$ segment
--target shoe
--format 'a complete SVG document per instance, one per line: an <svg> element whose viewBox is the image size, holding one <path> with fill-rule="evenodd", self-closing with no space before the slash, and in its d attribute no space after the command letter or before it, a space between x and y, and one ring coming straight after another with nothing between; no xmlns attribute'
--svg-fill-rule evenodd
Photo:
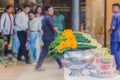
<svg viewBox="0 0 120 80"><path fill-rule="evenodd" d="M59 66L59 69L62 69L63 67L64 66Z"/></svg>
<svg viewBox="0 0 120 80"><path fill-rule="evenodd" d="M25 61L21 59L17 59L19 60L18 61L23 62Z"/></svg>
<svg viewBox="0 0 120 80"><path fill-rule="evenodd" d="M24 62L22 61L17 61L18 64L24 64Z"/></svg>
<svg viewBox="0 0 120 80"><path fill-rule="evenodd" d="M29 61L27 61L26 64L31 64L31 62Z"/></svg>
<svg viewBox="0 0 120 80"><path fill-rule="evenodd" d="M45 69L39 68L35 68L35 71L45 71Z"/></svg>
<svg viewBox="0 0 120 80"><path fill-rule="evenodd" d="M32 66L34 66L38 63L34 62L30 64L34 65Z"/></svg>

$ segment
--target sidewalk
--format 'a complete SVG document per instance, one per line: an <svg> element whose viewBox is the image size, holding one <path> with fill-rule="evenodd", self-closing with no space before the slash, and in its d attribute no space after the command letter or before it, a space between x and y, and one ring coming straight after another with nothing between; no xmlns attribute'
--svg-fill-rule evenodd
<svg viewBox="0 0 120 80"><path fill-rule="evenodd" d="M30 65L24 65L26 64L22 65L22 64L18 66L16 66L13 68L7 68L9 69L5 68L1 68L0 71L0 80L63 80L62 72L63 70L58 68L58 66L56 62L54 61L49 61L47 59L43 65L43 68L47 70L43 71L36 71L34 70L35 66L35 64L33 65L34 64Z"/></svg>
<svg viewBox="0 0 120 80"><path fill-rule="evenodd" d="M36 64L32 65L31 65L27 68L29 69L26 69L24 73L17 78L16 80L63 80L62 71L62 69L59 69L57 64L55 63L57 62L51 61L46 61L48 62L45 61L44 65L43 63L43 68L47 70L43 71L34 71L35 65Z"/></svg>
<svg viewBox="0 0 120 80"><path fill-rule="evenodd" d="M19 78L19 74L20 76L28 67L28 65L24 64L19 64L13 67L7 68L6 68L2 65L0 65L0 80L15 80L18 76Z"/></svg>

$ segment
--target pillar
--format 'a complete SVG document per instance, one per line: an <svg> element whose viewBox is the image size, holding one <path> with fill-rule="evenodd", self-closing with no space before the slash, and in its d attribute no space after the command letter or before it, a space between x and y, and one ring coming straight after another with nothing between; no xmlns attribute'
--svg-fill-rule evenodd
<svg viewBox="0 0 120 80"><path fill-rule="evenodd" d="M79 28L80 24L79 26L80 22L79 11L79 6L80 2L79 4L80 0L72 0L72 27L73 31L79 31Z"/></svg>

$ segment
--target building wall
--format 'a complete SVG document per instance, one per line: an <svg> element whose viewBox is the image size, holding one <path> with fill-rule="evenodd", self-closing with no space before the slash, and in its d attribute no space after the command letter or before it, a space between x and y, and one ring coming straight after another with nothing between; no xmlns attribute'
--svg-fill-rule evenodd
<svg viewBox="0 0 120 80"><path fill-rule="evenodd" d="M0 0L0 9L2 7L6 7L8 5L14 5L14 0Z"/></svg>
<svg viewBox="0 0 120 80"><path fill-rule="evenodd" d="M4 12L5 7L8 5L14 5L14 0L0 0L0 17L3 11Z"/></svg>
<svg viewBox="0 0 120 80"><path fill-rule="evenodd" d="M86 32L90 34L91 34L91 36L98 40L100 43L104 44L104 8L105 10L104 6L105 8L104 4L104 0L86 0Z"/></svg>
<svg viewBox="0 0 120 80"><path fill-rule="evenodd" d="M105 15L104 17L105 4L104 2L105 0L82 0L80 1L85 1L85 9L84 7L85 11L85 20L86 28L86 32L89 33L100 42L103 44L104 44L104 23ZM107 7L106 11L107 9L106 14L107 12L106 17L107 20L106 23L107 30L109 29L110 25L111 18L112 14L112 9L111 11L112 7L111 8L112 4L118 2L116 3L120 3L120 0L106 0L107 1ZM2 8L3 6L3 8L7 5L14 5L14 0L0 0L0 8ZM27 3L34 6L36 5L34 4L29 0L18 0L21 2L18 4L23 5L25 3ZM58 0L44 0L44 4L47 4L53 1L60 1ZM107 46L109 46L110 34L107 33ZM57 4L53 6L59 5L57 6L61 6L60 8L64 7L58 4L60 3ZM64 10L63 14L64 13L68 13L68 11ZM38 4L40 0L36 0L37 2ZM4 11L2 10L4 9L0 9L0 12ZM69 24L71 20L72 19L70 19L68 23ZM62 3L63 0L61 0ZM61 10L63 10L62 8ZM66 21L68 20L66 20L64 20Z"/></svg>

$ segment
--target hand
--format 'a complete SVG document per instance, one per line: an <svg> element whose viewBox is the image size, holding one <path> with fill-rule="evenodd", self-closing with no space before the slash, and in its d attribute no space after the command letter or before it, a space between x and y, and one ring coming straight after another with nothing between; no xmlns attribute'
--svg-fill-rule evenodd
<svg viewBox="0 0 120 80"><path fill-rule="evenodd" d="M111 33L111 29L110 30L109 28L108 33Z"/></svg>
<svg viewBox="0 0 120 80"><path fill-rule="evenodd" d="M28 33L28 29L24 30Z"/></svg>
<svg viewBox="0 0 120 80"><path fill-rule="evenodd" d="M13 34L16 34L16 32L17 31L13 30Z"/></svg>
<svg viewBox="0 0 120 80"><path fill-rule="evenodd" d="M4 32L2 30L1 37L4 37Z"/></svg>
<svg viewBox="0 0 120 80"><path fill-rule="evenodd" d="M58 34L59 36L62 35L62 32L59 32Z"/></svg>
<svg viewBox="0 0 120 80"><path fill-rule="evenodd" d="M31 38L27 37L27 41L31 40L29 39Z"/></svg>
<svg viewBox="0 0 120 80"><path fill-rule="evenodd" d="M43 36L43 31L41 29L40 34L41 32L41 36Z"/></svg>

